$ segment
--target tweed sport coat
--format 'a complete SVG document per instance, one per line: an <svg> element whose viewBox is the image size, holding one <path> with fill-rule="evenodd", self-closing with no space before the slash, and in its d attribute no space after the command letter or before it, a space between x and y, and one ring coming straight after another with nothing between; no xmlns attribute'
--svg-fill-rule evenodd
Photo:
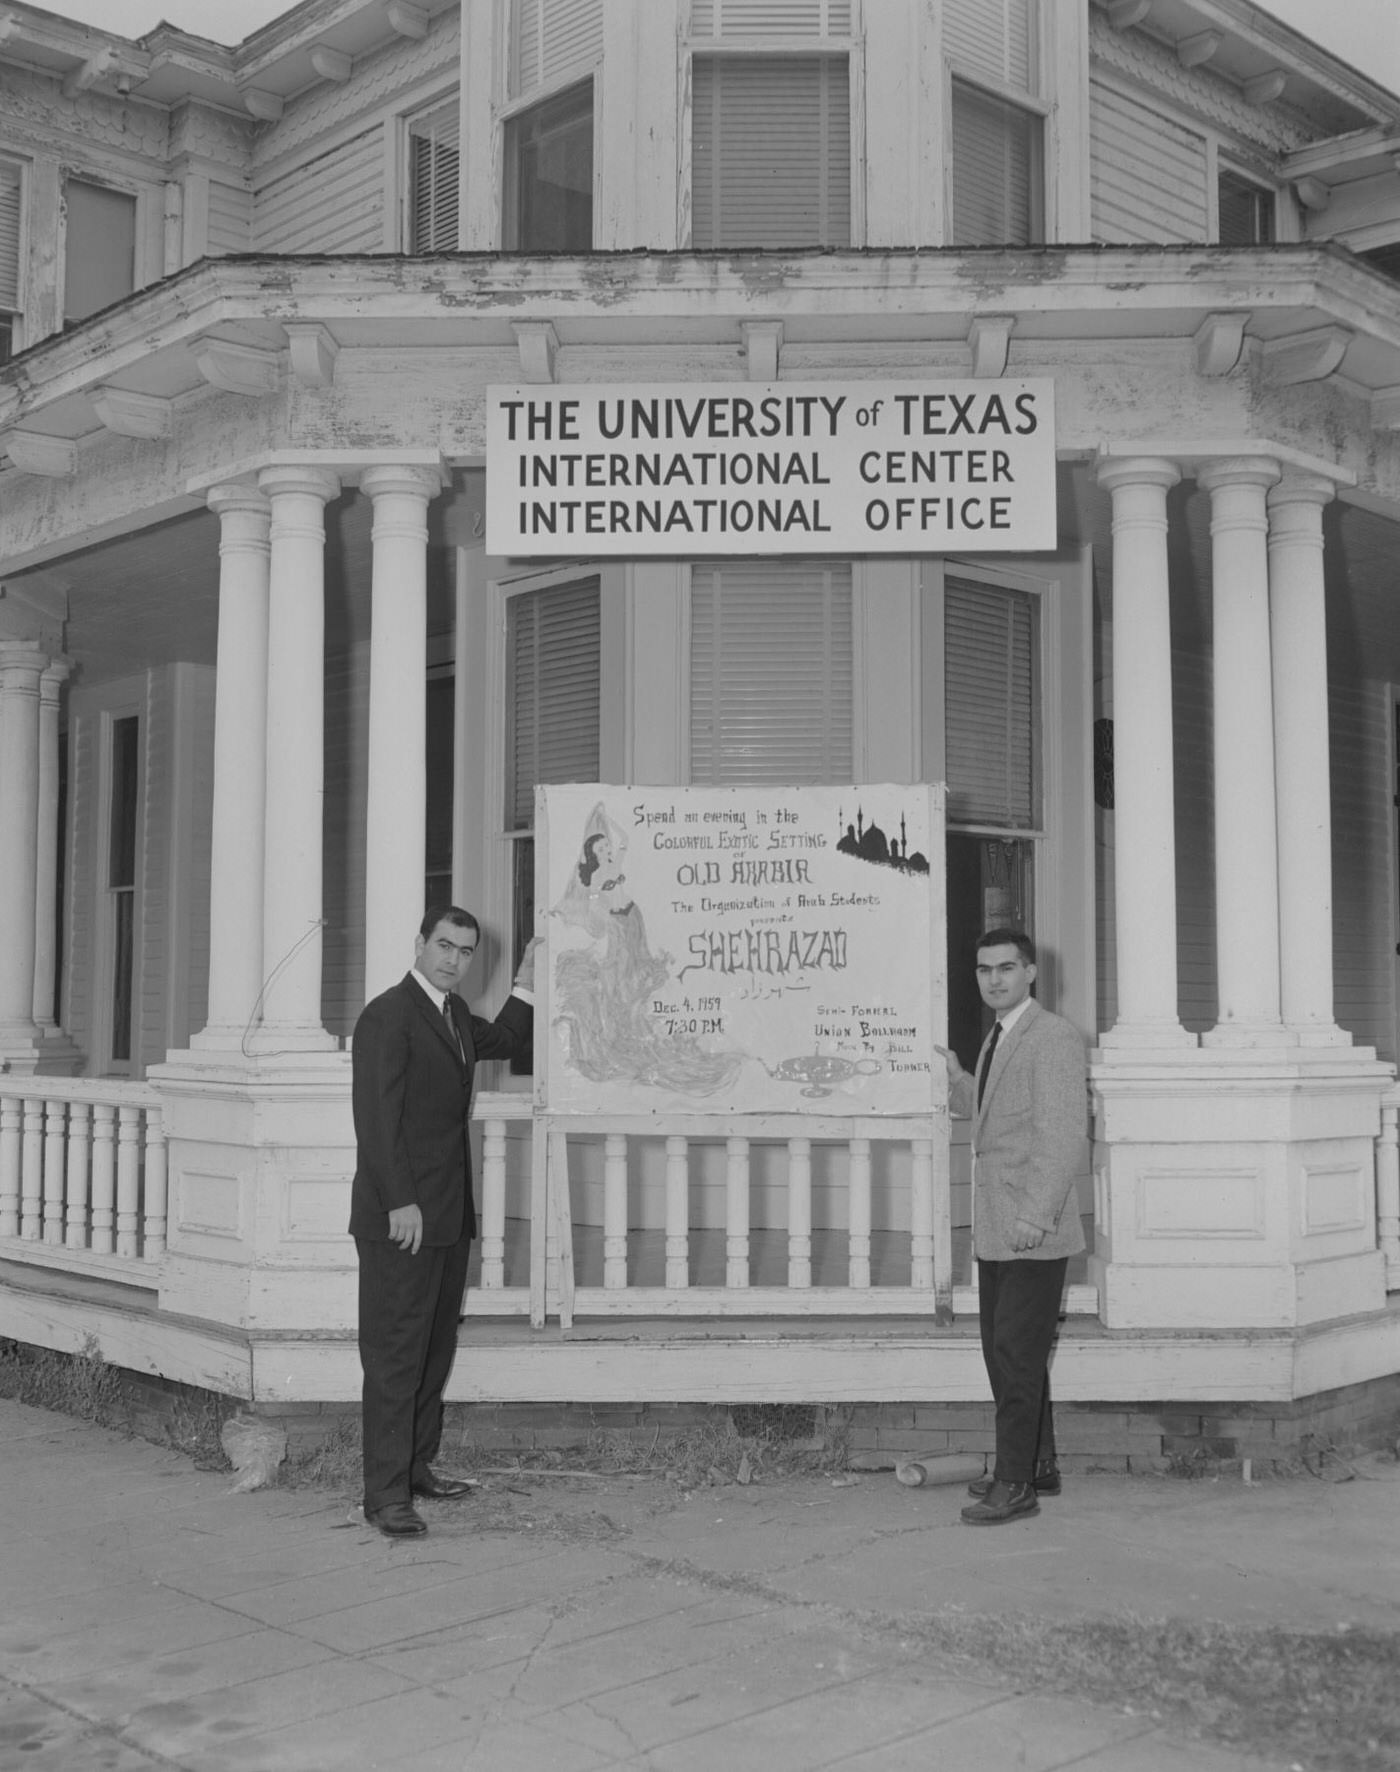
<svg viewBox="0 0 1400 1772"><path fill-rule="evenodd" d="M389 1211L415 1202L422 1209L424 1246L454 1245L464 1231L476 1235L468 1122L476 1061L514 1056L526 1046L533 1026L532 1005L512 994L494 1021L475 1016L459 998L450 999L463 1050L460 1059L442 1015L410 974L366 1005L357 1022L352 1045L352 1099L358 1158L352 1187L350 1235L360 1238L387 1241Z"/></svg>
<svg viewBox="0 0 1400 1772"><path fill-rule="evenodd" d="M1076 1254L1086 1248L1077 1203L1076 1180L1088 1171L1086 1059L1083 1041L1074 1027L1033 1000L998 1045L980 1109L976 1106L976 1067L950 1085L950 1107L973 1119L974 1185L973 1220L975 1254L983 1260L1050 1259ZM1016 1251L1009 1238L1017 1217L1043 1228L1047 1235L1034 1251Z"/></svg>

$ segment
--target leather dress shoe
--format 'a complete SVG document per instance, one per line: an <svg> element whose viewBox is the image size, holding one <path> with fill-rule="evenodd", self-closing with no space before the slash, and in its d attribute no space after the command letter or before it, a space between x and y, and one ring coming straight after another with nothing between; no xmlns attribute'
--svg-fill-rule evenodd
<svg viewBox="0 0 1400 1772"><path fill-rule="evenodd" d="M1060 1474L1056 1465L1050 1461L1042 1461L1035 1466L1033 1486L1037 1496L1059 1496L1062 1488ZM987 1475L968 1483L967 1493L976 1499L984 1499L990 1491L994 1480L993 1476Z"/></svg>
<svg viewBox="0 0 1400 1772"><path fill-rule="evenodd" d="M413 1479L411 1489L413 1497L437 1500L457 1499L467 1494L478 1485L472 1481L442 1477L430 1471L422 1477Z"/></svg>
<svg viewBox="0 0 1400 1772"><path fill-rule="evenodd" d="M1027 1483L1013 1485L994 1480L987 1494L984 1498L961 1510L962 1522L973 1525L988 1525L1006 1523L1021 1518L1029 1518L1039 1513L1039 1504L1033 1484Z"/></svg>
<svg viewBox="0 0 1400 1772"><path fill-rule="evenodd" d="M427 1532L427 1524L408 1502L391 1502L378 1509L365 1511L366 1522L388 1537L408 1537L421 1535Z"/></svg>

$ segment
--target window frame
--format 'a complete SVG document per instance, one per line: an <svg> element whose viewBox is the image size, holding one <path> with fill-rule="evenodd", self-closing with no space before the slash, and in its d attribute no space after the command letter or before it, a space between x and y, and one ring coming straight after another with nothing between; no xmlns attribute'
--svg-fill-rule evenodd
<svg viewBox="0 0 1400 1772"><path fill-rule="evenodd" d="M57 293L56 310L59 329L65 331L83 325L96 314L129 299L151 281L152 255L147 243L149 224L151 192L137 182L110 175L105 169L64 162L60 167L61 247L56 256ZM83 316L70 319L68 312L69 186L73 181L131 199L133 207L132 268L131 288L123 295Z"/></svg>
<svg viewBox="0 0 1400 1772"><path fill-rule="evenodd" d="M454 86L400 114L397 120L396 136L399 165L396 187L398 222L395 250L417 257L425 253L460 250L462 234L461 168L463 150L462 140L460 88ZM432 246L420 249L415 244L415 139L429 139L418 135L418 127L450 109L456 112L458 178L454 198L455 214L454 243L450 246Z"/></svg>
<svg viewBox="0 0 1400 1772"><path fill-rule="evenodd" d="M594 251L600 202L599 69L591 66L570 70L567 75L502 107L498 122L501 175L499 190L499 238L503 252L571 250L562 248L522 248L519 244L519 173L512 147L513 135L528 115L559 103L572 92L588 87L591 140L590 247L573 250Z"/></svg>
<svg viewBox="0 0 1400 1772"><path fill-rule="evenodd" d="M98 715L98 799L93 884L97 905L91 1010L89 1065L96 1075L135 1078L141 1071L142 1027L139 1009L143 971L143 927L146 783L147 708L138 697L124 697L100 708ZM127 719L136 720L136 776L133 799L135 826L132 882L128 888L113 888L108 877L115 797L114 775L116 728ZM127 890L131 896L131 1001L128 1058L114 1057L117 949L116 891Z"/></svg>
<svg viewBox="0 0 1400 1772"><path fill-rule="evenodd" d="M1210 180L1208 194L1208 224L1210 231L1210 243L1243 246L1272 246L1284 238L1281 227L1286 206L1278 184L1217 150L1210 158ZM1231 179L1257 193L1260 198L1267 198L1271 207L1271 233L1268 239L1227 242L1221 240L1221 190L1225 179Z"/></svg>
<svg viewBox="0 0 1400 1772"><path fill-rule="evenodd" d="M954 145L954 91L959 85L993 102L1022 113L1036 121L1038 140L1032 151L1028 180L1031 191L1029 238L1024 242L997 242L1014 247L1037 247L1049 244L1051 211L1050 128L1054 107L1044 97L992 79L949 58L945 62L944 97L944 123L946 244L954 249L970 244L959 240L956 231L957 195L957 157Z"/></svg>
<svg viewBox="0 0 1400 1772"><path fill-rule="evenodd" d="M0 153L0 167L15 174L16 204L15 248L16 257L14 294L16 305L12 308L0 306L0 313L9 319L9 336L7 348L0 348L0 365L27 347L25 320L28 294L29 240L29 218L32 169L30 163L21 156Z"/></svg>

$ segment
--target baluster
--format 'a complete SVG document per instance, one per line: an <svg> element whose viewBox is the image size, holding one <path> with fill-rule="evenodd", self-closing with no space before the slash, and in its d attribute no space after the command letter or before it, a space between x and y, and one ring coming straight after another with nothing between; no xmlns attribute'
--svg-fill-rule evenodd
<svg viewBox="0 0 1400 1772"><path fill-rule="evenodd" d="M157 1261L165 1253L167 1229L167 1145L161 1108L151 1104L145 1111L145 1138L143 1254L147 1261Z"/></svg>
<svg viewBox="0 0 1400 1772"><path fill-rule="evenodd" d="M88 1231L87 1218L90 1150L90 1105L75 1099L70 1105L66 1160L66 1176L65 1189L66 1215L65 1246L75 1249L88 1247Z"/></svg>
<svg viewBox="0 0 1400 1772"><path fill-rule="evenodd" d="M911 1288L930 1291L935 1285L934 1251L933 1145L931 1140L914 1140L912 1147L911 1190Z"/></svg>
<svg viewBox="0 0 1400 1772"><path fill-rule="evenodd" d="M852 1289L869 1289L871 1281L871 1140L861 1138L850 1140L849 1151L848 1226L848 1278Z"/></svg>
<svg viewBox="0 0 1400 1772"><path fill-rule="evenodd" d="M43 1239L46 1244L62 1246L64 1242L64 1196L67 1105L64 1100L50 1098L45 1105L45 1135L43 1159Z"/></svg>
<svg viewBox="0 0 1400 1772"><path fill-rule="evenodd" d="M811 1140L803 1138L793 1138L788 1141L788 1285L792 1288L808 1288L811 1284Z"/></svg>
<svg viewBox="0 0 1400 1772"><path fill-rule="evenodd" d="M673 1136L666 1139L666 1273L665 1284L668 1289L684 1289L689 1285L689 1265L688 1142L685 1137Z"/></svg>
<svg viewBox="0 0 1400 1772"><path fill-rule="evenodd" d="M118 1111L116 1232L116 1252L122 1256L135 1256L139 1253L138 1242L140 1195L140 1109L122 1105Z"/></svg>
<svg viewBox="0 0 1400 1772"><path fill-rule="evenodd" d="M497 1290L504 1288L506 1141L506 1125L504 1120L491 1118L483 1122L481 1253L480 1285L483 1290Z"/></svg>
<svg viewBox="0 0 1400 1772"><path fill-rule="evenodd" d="M1400 1289L1400 1105L1382 1103L1381 1129L1376 1158L1378 1244L1384 1255L1388 1290Z"/></svg>
<svg viewBox="0 0 1400 1772"><path fill-rule="evenodd" d="M750 1285L750 1149L748 1138L732 1137L727 1140L726 1179L726 1288L745 1289Z"/></svg>
<svg viewBox="0 0 1400 1772"><path fill-rule="evenodd" d="M625 1289L627 1285L627 1224L628 1212L627 1189L627 1141L625 1135L609 1134L604 1140L604 1288L609 1289Z"/></svg>
<svg viewBox="0 0 1400 1772"><path fill-rule="evenodd" d="M21 1238L38 1241L42 1233L43 1183L42 1175L44 1103L41 1099L26 1097L23 1106L21 1202Z"/></svg>
<svg viewBox="0 0 1400 1772"><path fill-rule="evenodd" d="M18 1237L20 1228L21 1143L22 1102L18 1097L0 1095L0 1237Z"/></svg>
<svg viewBox="0 0 1400 1772"><path fill-rule="evenodd" d="M114 1244L115 1168L115 1107L109 1103L94 1103L93 1110L92 1168L92 1228L91 1247L95 1253L112 1253Z"/></svg>

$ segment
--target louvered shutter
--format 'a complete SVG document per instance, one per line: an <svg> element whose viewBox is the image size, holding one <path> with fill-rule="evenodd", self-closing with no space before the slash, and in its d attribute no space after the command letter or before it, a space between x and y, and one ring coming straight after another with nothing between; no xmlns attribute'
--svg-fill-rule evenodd
<svg viewBox="0 0 1400 1772"><path fill-rule="evenodd" d="M459 119L456 100L409 124L410 185L408 250L413 254L457 250L458 238Z"/></svg>
<svg viewBox="0 0 1400 1772"><path fill-rule="evenodd" d="M1040 232L1040 119L1031 113L956 80L952 84L953 142L953 245L1027 245L1038 239Z"/></svg>
<svg viewBox="0 0 1400 1772"><path fill-rule="evenodd" d="M533 828L535 785L545 783L597 780L600 767L600 582L595 578L572 586L518 594L507 604L507 776L505 796L507 830L521 831Z"/></svg>
<svg viewBox="0 0 1400 1772"><path fill-rule="evenodd" d="M776 38L811 39L849 36L852 26L852 0L692 0L690 31L692 38L726 38L737 41L747 38Z"/></svg>
<svg viewBox="0 0 1400 1772"><path fill-rule="evenodd" d="M20 306L20 244L22 209L22 169L15 163L0 161L0 313L9 314L17 312Z"/></svg>
<svg viewBox="0 0 1400 1772"><path fill-rule="evenodd" d="M1035 19L1034 0L943 0L943 46L945 54L961 69L1028 92L1036 90Z"/></svg>
<svg viewBox="0 0 1400 1772"><path fill-rule="evenodd" d="M949 821L959 824L1014 829L1032 829L1037 821L1036 731L1037 727L1036 604L1028 594L951 577L945 578L945 731Z"/></svg>
<svg viewBox="0 0 1400 1772"><path fill-rule="evenodd" d="M543 87L553 86L572 72L589 68L602 53L603 0L514 0L510 52L510 96L523 97Z"/></svg>
<svg viewBox="0 0 1400 1772"><path fill-rule="evenodd" d="M848 246L851 240L849 71L846 56L758 56L693 58L692 227L695 248L762 246Z"/></svg>
<svg viewBox="0 0 1400 1772"><path fill-rule="evenodd" d="M711 785L847 782L852 779L853 655L850 567L835 563L765 560L694 569L691 594L691 781Z"/></svg>

